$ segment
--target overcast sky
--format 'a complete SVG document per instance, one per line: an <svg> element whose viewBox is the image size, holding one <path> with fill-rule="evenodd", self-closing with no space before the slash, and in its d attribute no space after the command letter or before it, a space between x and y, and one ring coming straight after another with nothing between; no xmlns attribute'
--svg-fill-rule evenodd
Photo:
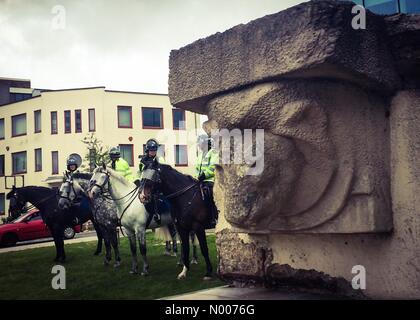
<svg viewBox="0 0 420 320"><path fill-rule="evenodd" d="M135 91L167 93L168 61L170 50L179 48L196 40L266 15L273 13L305 1L303 0L136 0L69 0L65 1L41 0L0 0L0 77L31 78L32 87L53 89L94 86L105 86L109 89Z"/></svg>

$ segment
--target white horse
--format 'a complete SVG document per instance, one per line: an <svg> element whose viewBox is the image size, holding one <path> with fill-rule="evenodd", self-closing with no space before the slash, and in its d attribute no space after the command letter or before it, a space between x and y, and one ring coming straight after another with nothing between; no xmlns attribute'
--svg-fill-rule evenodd
<svg viewBox="0 0 420 320"><path fill-rule="evenodd" d="M138 273L138 268L136 238L139 241L140 251L143 261L143 270L141 275L148 275L149 271L149 266L146 254L146 229L156 228L173 223L170 213L161 215L161 223L159 226L152 217L152 214L149 214L142 203L138 199L138 187L133 183L128 181L122 176L112 169L102 165L94 170L93 175L90 181L90 190L89 195L92 199L98 197L99 195L108 193L115 202L118 210L118 217L127 234L130 243L130 247L132 255L132 267L130 273L134 274Z"/></svg>

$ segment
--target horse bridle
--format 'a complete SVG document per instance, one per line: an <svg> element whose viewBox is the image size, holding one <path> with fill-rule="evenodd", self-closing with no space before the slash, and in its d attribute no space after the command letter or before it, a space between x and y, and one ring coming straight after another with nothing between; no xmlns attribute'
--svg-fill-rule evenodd
<svg viewBox="0 0 420 320"><path fill-rule="evenodd" d="M74 188L73 181L72 179L68 179L64 182L67 183L69 183L69 187L71 187L71 192L72 190L76 198L72 199L74 200L70 199L70 193L68 190L68 194L67 196L63 196L60 192L58 194L59 198L62 198L67 200L72 204L75 199L77 198L77 194L75 189Z"/></svg>

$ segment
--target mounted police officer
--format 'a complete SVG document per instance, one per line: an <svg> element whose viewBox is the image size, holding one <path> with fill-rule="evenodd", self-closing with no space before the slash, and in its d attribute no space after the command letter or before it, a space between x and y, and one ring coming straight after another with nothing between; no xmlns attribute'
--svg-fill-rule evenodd
<svg viewBox="0 0 420 320"><path fill-rule="evenodd" d="M79 197L74 200L74 202L72 205L72 209L85 212L90 210L89 198L85 197ZM70 155L67 160L67 170L68 172L71 177L75 174L80 172L78 169L81 163L79 161L75 156L71 155ZM76 225L80 223L77 217L74 217L73 223Z"/></svg>
<svg viewBox="0 0 420 320"><path fill-rule="evenodd" d="M121 159L120 148L118 147L112 147L109 152L109 154L111 161L111 167L120 174L127 180L131 182L133 182L135 178L132 173L129 165L127 161L122 158Z"/></svg>
<svg viewBox="0 0 420 320"><path fill-rule="evenodd" d="M149 139L146 143L145 149L145 153L139 156L140 161L139 166L138 175L138 179L134 183L138 186L140 186L140 181L142 177L142 173L147 165L156 159L160 163L166 164L164 157L157 154L158 152L159 145L156 139ZM164 197L162 193L155 193L152 198L153 198L152 202L148 205L146 205L146 210L149 212L153 212L153 217L156 222L159 223L161 222L161 213L171 210L170 209L169 201Z"/></svg>
<svg viewBox="0 0 420 320"><path fill-rule="evenodd" d="M214 182L215 176L215 167L219 161L219 157L218 152L214 148L214 140L206 135L207 134L203 134L198 137L197 141L197 145L199 150L199 154L197 158L196 167L196 178L203 183L202 184L203 189L207 196L206 199L207 204L210 208L211 215L210 220L210 226L213 227L216 225L218 217L218 212L214 202L213 193Z"/></svg>
<svg viewBox="0 0 420 320"><path fill-rule="evenodd" d="M67 169L70 174L73 174L80 171L78 169L79 165L79 164L76 158L71 156L67 159Z"/></svg>

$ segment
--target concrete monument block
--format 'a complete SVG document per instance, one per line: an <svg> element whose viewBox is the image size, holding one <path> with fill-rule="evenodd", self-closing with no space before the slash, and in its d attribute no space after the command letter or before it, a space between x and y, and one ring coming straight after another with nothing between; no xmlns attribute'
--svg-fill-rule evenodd
<svg viewBox="0 0 420 320"><path fill-rule="evenodd" d="M270 285L289 283L322 287L341 294L387 298L420 298L420 222L419 218L420 166L418 161L420 150L420 18L416 15L384 17L367 12L366 30L354 30L351 25L353 5L349 2L318 0L305 3L197 41L183 48L170 52L169 93L173 106L209 115L204 129L209 132L213 129L264 129L264 170L258 175L245 175L251 165L245 162L236 164L222 163L216 168L215 199L221 214L216 230L218 251L220 256L219 275L228 280L261 282ZM367 288L363 293L350 294L353 266L362 266L366 271Z"/></svg>

